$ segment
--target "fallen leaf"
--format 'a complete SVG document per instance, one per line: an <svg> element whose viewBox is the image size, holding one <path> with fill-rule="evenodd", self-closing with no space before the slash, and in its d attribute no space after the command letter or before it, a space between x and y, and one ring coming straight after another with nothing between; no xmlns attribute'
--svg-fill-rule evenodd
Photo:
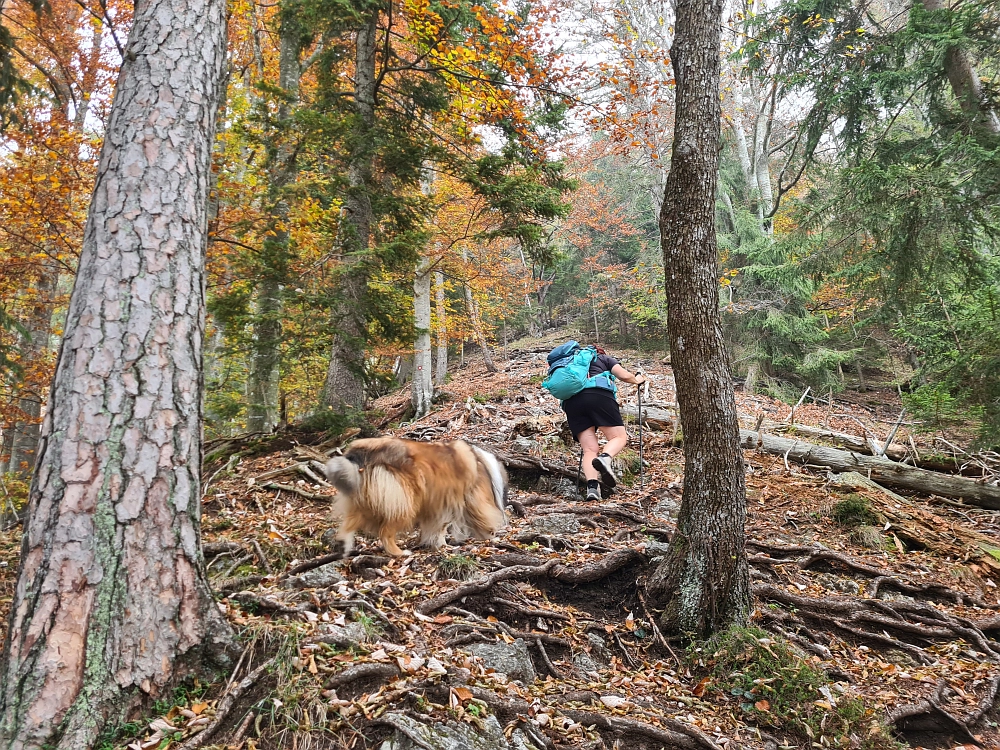
<svg viewBox="0 0 1000 750"><path fill-rule="evenodd" d="M764 712L768 712L770 708L770 703L765 699L755 702L754 707L759 711Z"/></svg>
<svg viewBox="0 0 1000 750"><path fill-rule="evenodd" d="M706 677L699 682L694 688L692 692L695 696L701 698L704 694L707 687L710 682L710 678Z"/></svg>

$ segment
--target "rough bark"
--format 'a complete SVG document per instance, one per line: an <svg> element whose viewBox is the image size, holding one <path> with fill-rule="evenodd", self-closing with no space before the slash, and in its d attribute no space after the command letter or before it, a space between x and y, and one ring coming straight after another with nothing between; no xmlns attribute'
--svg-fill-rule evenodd
<svg viewBox="0 0 1000 750"><path fill-rule="evenodd" d="M671 166L660 218L668 308L668 333L685 444L685 481L676 534L667 555L649 581L649 592L664 611L663 624L672 631L703 635L747 620L751 604L744 526L746 514L745 481L733 387L720 322L717 287L717 251L714 224L720 129L719 81L721 0L681 0L677 5L676 35L671 55L677 83L676 117Z"/></svg>
<svg viewBox="0 0 1000 750"><path fill-rule="evenodd" d="M422 259L417 266L413 284L414 294L414 318L416 333L416 339L414 349L414 365L412 381L412 399L415 420L421 418L430 411L433 397L431 341L430 331L431 319L431 271L426 259Z"/></svg>
<svg viewBox="0 0 1000 750"><path fill-rule="evenodd" d="M288 140L287 134L283 134L281 144L274 155L269 174L270 223L274 228L265 240L262 256L265 266L264 277L259 287L255 317L251 366L247 387L248 397L247 430L251 432L265 432L274 427L278 419L279 366L282 332L281 318L283 307L281 288L286 281L289 234L286 228L288 208L281 191L295 178L294 150ZM299 29L293 24L283 24L279 44L279 66L278 85L290 99L297 97L301 75ZM279 107L278 117L280 122L286 122L291 114L289 104L285 100Z"/></svg>
<svg viewBox="0 0 1000 750"><path fill-rule="evenodd" d="M362 28L357 31L355 43L355 92L354 101L356 116L349 170L349 191L345 204L345 226L349 259L339 279L339 301L335 306L333 318L334 340L323 393L323 403L334 408L362 409L365 402L365 387L363 375L366 328L362 310L368 276L363 271L363 257L369 249L372 231L372 206L369 193L373 172L370 133L374 125L377 81L376 72L376 47L377 13L372 12Z"/></svg>
<svg viewBox="0 0 1000 750"><path fill-rule="evenodd" d="M216 607L206 580L200 549L201 358L204 323L204 264L209 167L225 53L225 5L220 1L160 0L138 3L107 128L66 327L39 446L38 471L32 483L0 680L0 748L89 748L107 720L121 717L142 698L159 694L186 670L229 660L233 635Z"/></svg>
<svg viewBox="0 0 1000 750"><path fill-rule="evenodd" d="M437 325L436 365L434 379L434 384L438 386L444 385L447 374L448 362L448 348L447 315L445 305L445 287L444 276L441 271L436 271L434 275Z"/></svg>

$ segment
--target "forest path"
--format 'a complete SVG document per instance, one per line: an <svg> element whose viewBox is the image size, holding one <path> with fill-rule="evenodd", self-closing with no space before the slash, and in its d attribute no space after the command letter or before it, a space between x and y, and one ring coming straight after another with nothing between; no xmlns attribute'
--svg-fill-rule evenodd
<svg viewBox="0 0 1000 750"><path fill-rule="evenodd" d="M149 724L111 740L149 750L178 735L174 746L283 747L421 748L683 748L894 747L881 726L892 723L914 747L1000 746L996 708L1000 676L1000 575L959 538L928 550L899 535L880 509L894 506L878 488L841 486L824 474L748 450L749 544L757 601L754 633L699 652L663 638L641 584L668 543L681 498L683 457L670 424L649 424L644 432L644 487L639 488L637 450L621 454L621 489L600 503L583 503L576 491L576 448L566 445L559 405L539 388L547 346L534 351L513 350L495 375L473 360L442 389L449 396L420 422L382 426L386 434L421 439L466 438L507 457L512 480L510 524L495 540L391 559L373 541L362 539L355 557L327 564L328 494L313 465L334 447L286 434L285 450L206 466L205 553L220 604L249 647L230 683L182 693ZM997 512L907 498L929 515L923 522L999 536ZM851 422L877 432L897 407L858 409L799 405L796 419L845 431ZM653 375L652 401L663 406L673 402L668 366L638 353L624 363ZM785 420L792 407L762 396L739 395L741 412ZM17 554L15 531L3 538L4 582L9 590ZM375 404L385 416L395 413L407 398L405 390Z"/></svg>

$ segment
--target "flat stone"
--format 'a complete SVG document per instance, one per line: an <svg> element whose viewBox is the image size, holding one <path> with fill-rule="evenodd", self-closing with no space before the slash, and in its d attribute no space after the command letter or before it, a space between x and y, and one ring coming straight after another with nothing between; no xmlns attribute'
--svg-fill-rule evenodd
<svg viewBox="0 0 1000 750"><path fill-rule="evenodd" d="M579 518L574 514L550 514L532 518L530 525L533 530L543 534L562 535L579 533L580 527Z"/></svg>
<svg viewBox="0 0 1000 750"><path fill-rule="evenodd" d="M665 556L669 550L669 545L670 544L654 540L646 542L645 553L651 558L656 558Z"/></svg>
<svg viewBox="0 0 1000 750"><path fill-rule="evenodd" d="M284 586L288 588L326 588L345 580L339 568L343 565L344 561L335 561L290 578L285 581Z"/></svg>
<svg viewBox="0 0 1000 750"><path fill-rule="evenodd" d="M681 502L672 498L665 498L652 508L652 512L653 516L666 521L672 521L676 519L679 514Z"/></svg>
<svg viewBox="0 0 1000 750"><path fill-rule="evenodd" d="M505 675L511 680L519 680L527 684L533 683L536 676L532 661L528 652L527 645L523 639L518 639L511 644L499 642L495 643L475 643L462 646L463 650L480 658L485 666Z"/></svg>
<svg viewBox="0 0 1000 750"><path fill-rule="evenodd" d="M380 746L380 750L511 750L511 746L503 734L503 729L496 717L491 715L483 719L484 731L480 732L468 724L452 722L430 724L422 722L406 714L393 712L387 712L380 718L380 722L394 727L397 732ZM521 744L518 750L530 750L530 746Z"/></svg>

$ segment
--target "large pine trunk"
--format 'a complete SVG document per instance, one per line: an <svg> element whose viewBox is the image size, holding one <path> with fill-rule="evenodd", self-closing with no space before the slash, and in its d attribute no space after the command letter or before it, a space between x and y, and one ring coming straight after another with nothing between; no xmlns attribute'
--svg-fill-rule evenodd
<svg viewBox="0 0 1000 750"><path fill-rule="evenodd" d="M107 721L118 721L141 701L163 693L181 674L230 661L235 641L208 588L200 547L200 477L204 265L209 168L225 54L225 4L219 0L154 0L138 2L106 133L67 321L39 446L38 471L33 479L0 679L0 748L89 748Z"/></svg>
<svg viewBox="0 0 1000 750"><path fill-rule="evenodd" d="M363 270L372 235L372 205L370 195L373 171L370 134L375 122L376 76L376 39L378 12L373 10L364 26L357 31L355 47L355 103L356 115L349 169L350 192L345 202L345 212L348 255L360 260L340 273L339 290L340 300L335 307L333 318L334 337L331 356L323 391L323 404L340 409L362 409L365 403L364 360L367 334L363 313L364 300L368 279Z"/></svg>
<svg viewBox="0 0 1000 750"><path fill-rule="evenodd" d="M649 593L664 611L663 622L673 632L702 635L746 621L750 610L749 574L744 545L746 507L744 470L732 382L725 350L718 306L718 271L714 215L715 209L720 129L719 84L721 0L679 0L677 7L676 35L671 55L676 81L676 119L671 164L660 219L668 303L668 333L684 439L685 465L684 486L676 533L665 558L649 581Z"/></svg>

